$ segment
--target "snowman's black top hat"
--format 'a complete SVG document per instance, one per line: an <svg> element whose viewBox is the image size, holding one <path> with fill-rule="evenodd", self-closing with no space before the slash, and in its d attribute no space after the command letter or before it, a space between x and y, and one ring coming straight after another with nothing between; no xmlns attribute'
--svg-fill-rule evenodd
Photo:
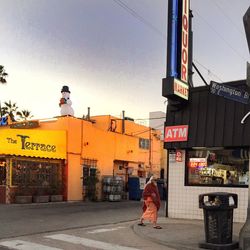
<svg viewBox="0 0 250 250"><path fill-rule="evenodd" d="M62 92L60 93L65 92L72 93L69 91L69 87L67 86L63 86L61 91Z"/></svg>

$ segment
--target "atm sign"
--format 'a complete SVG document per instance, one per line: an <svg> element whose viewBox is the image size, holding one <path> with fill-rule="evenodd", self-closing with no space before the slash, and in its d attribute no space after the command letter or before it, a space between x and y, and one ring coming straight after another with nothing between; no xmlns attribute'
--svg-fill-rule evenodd
<svg viewBox="0 0 250 250"><path fill-rule="evenodd" d="M164 142L170 142L183 141L187 141L188 139L188 125L180 125L176 126L171 126L165 127L165 135Z"/></svg>

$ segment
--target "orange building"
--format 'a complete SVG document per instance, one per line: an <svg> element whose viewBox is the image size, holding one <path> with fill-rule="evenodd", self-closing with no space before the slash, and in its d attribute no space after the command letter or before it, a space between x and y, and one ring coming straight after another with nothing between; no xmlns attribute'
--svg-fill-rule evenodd
<svg viewBox="0 0 250 250"><path fill-rule="evenodd" d="M100 181L95 183L97 187L95 190L98 200L102 198L102 190L101 181L104 176L120 176L122 180L126 183L129 176L133 176L146 177L153 174L159 178L161 167L162 143L160 139L160 131L154 130L142 125L136 124L131 120L121 119L107 115L108 116L95 116L88 120L80 119L68 116L63 116L46 120L23 122L0 127L0 203L10 203L15 202L16 196L33 196L33 201L35 196L49 194L61 194L68 201L75 201L82 200L83 196L86 192L86 186L89 181L98 179ZM90 176L95 176L95 178L87 178Z"/></svg>

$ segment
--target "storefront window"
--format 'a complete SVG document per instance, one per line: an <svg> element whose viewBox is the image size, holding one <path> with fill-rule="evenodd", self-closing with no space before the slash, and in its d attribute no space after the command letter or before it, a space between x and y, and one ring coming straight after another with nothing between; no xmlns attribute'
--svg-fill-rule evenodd
<svg viewBox="0 0 250 250"><path fill-rule="evenodd" d="M58 183L62 181L62 171L61 164L59 163L52 162L48 161L44 162L37 161L15 160L14 160L12 164L12 185L16 186L45 187L50 187L58 185Z"/></svg>
<svg viewBox="0 0 250 250"><path fill-rule="evenodd" d="M144 149L149 149L149 145L150 147L149 143L149 139L139 138L139 148Z"/></svg>
<svg viewBox="0 0 250 250"><path fill-rule="evenodd" d="M249 182L248 178L249 164L248 149L244 148L224 149L217 149L213 149L201 150L187 150L186 169L186 185L198 185L221 186L240 186L247 187Z"/></svg>

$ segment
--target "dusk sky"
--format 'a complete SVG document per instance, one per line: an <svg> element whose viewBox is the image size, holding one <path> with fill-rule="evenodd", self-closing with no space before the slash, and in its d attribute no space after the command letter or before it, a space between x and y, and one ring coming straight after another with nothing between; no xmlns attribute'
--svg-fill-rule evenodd
<svg viewBox="0 0 250 250"><path fill-rule="evenodd" d="M91 115L98 115L111 114L119 117L124 109L126 115L135 119L148 118L150 111L166 111L165 98L161 97L162 79L166 76L167 22L167 0L1 0L0 17L0 64L4 66L9 75L7 79L8 83L0 86L0 102L9 101L16 102L20 109L29 109L35 118L49 118L60 115L59 100L61 96L61 89L63 85L68 85L71 92L72 107L75 111L75 116L80 117L87 112L87 107L91 107ZM249 53L242 18L250 4L248 0L191 0L191 7L193 11L194 61L208 83L212 80L222 82L242 79L246 79L246 63L249 59ZM195 72L194 77L194 86L204 85Z"/></svg>

